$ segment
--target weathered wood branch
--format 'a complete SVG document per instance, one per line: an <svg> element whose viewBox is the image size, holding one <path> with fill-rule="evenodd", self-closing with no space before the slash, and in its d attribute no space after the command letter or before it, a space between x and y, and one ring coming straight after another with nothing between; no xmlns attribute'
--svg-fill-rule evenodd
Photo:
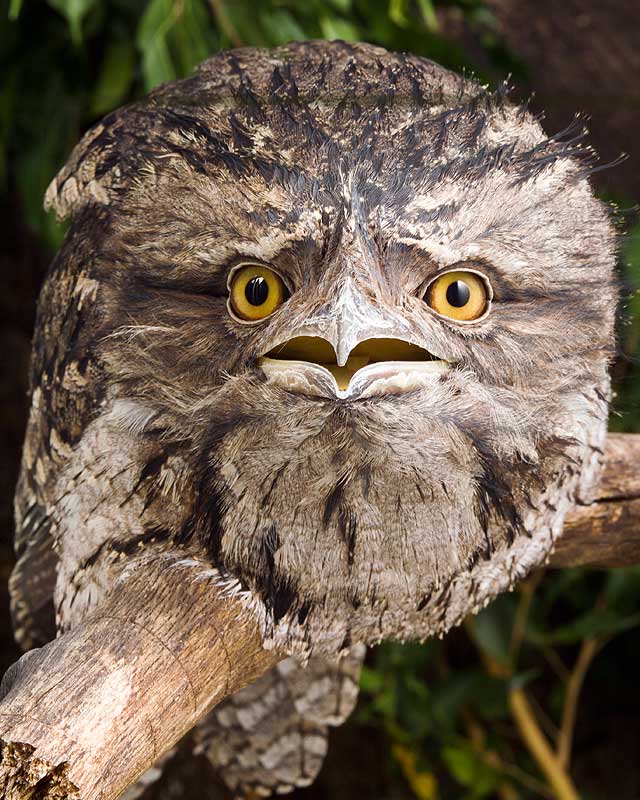
<svg viewBox="0 0 640 800"><path fill-rule="evenodd" d="M0 693L6 695L0 702L0 798L7 800L110 800L116 797L176 742L212 706L262 673L281 657L262 648L256 626L237 599L223 595L211 580L202 580L203 565L177 558L145 562L122 580L110 598L85 623L41 649L29 653L6 674ZM640 435L611 435L607 442L604 473L593 503L572 513L551 562L552 566L597 565L616 566L640 562Z"/></svg>
<svg viewBox="0 0 640 800"><path fill-rule="evenodd" d="M11 800L109 800L116 797L163 754L214 704L253 680L281 657L262 648L257 628L236 598L223 596L211 580L202 580L203 564L174 560L173 564L164 560L146 563L130 574L98 611L84 623L43 648L26 654L6 675L3 689L10 688L0 705L0 798Z"/></svg>
<svg viewBox="0 0 640 800"><path fill-rule="evenodd" d="M592 503L573 512L566 521L563 534L550 561L552 567L588 566L610 567L627 566L640 563L640 434L609 434L605 449L604 470Z"/></svg>

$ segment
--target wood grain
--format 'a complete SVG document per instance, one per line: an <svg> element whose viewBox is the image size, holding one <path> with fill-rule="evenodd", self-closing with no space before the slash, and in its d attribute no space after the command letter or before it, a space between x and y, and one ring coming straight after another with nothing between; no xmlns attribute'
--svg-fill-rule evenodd
<svg viewBox="0 0 640 800"><path fill-rule="evenodd" d="M83 624L19 662L5 682L12 684L0 705L0 797L10 800L80 798L84 800L109 800L118 796L223 697L241 688L279 660L279 654L263 650L257 628L237 599L222 596L211 580L202 580L203 565L178 560L144 564L121 583L99 611Z"/></svg>
<svg viewBox="0 0 640 800"><path fill-rule="evenodd" d="M640 563L640 434L609 434L605 449L603 473L591 504L580 507L567 518L563 534L551 559L551 567L587 566L616 567Z"/></svg>

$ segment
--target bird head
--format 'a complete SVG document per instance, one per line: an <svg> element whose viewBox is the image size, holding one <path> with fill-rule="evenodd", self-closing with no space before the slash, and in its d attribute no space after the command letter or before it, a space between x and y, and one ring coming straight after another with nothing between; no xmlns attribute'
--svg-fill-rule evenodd
<svg viewBox="0 0 640 800"><path fill-rule="evenodd" d="M236 581L262 619L264 637L294 651L337 651L353 641L422 637L445 630L546 560L567 511L594 477L605 430L614 310L614 238L606 210L588 186L592 157L576 128L549 138L529 111L424 59L389 53L375 46L312 42L272 50L229 51L206 61L192 78L156 89L148 99L114 114L88 134L50 190L49 202L75 217L66 248L79 253L98 298L92 346L100 353L104 391L124 432L180 454L183 523L174 538L185 548L200 547L225 579Z"/></svg>

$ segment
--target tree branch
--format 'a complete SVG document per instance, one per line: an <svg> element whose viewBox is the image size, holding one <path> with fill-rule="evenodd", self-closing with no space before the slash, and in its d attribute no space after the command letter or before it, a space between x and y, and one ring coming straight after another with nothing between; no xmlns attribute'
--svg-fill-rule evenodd
<svg viewBox="0 0 640 800"><path fill-rule="evenodd" d="M546 777L558 800L579 800L579 796L573 784L569 775L563 768L540 729L536 721L525 691L520 687L513 687L509 693L509 706L521 736L538 765Z"/></svg>
<svg viewBox="0 0 640 800"><path fill-rule="evenodd" d="M204 564L177 557L143 563L123 580L96 613L67 634L22 658L7 675L2 688L8 692L0 704L0 796L5 800L111 800L122 793L212 707L223 698L251 681L282 657L263 650L256 625L236 598L224 596L212 579L203 579Z"/></svg>
<svg viewBox="0 0 640 800"><path fill-rule="evenodd" d="M592 503L581 507L567 518L563 534L550 561L552 567L588 566L611 567L626 566L640 563L640 434L610 434L606 442L603 474Z"/></svg>
<svg viewBox="0 0 640 800"><path fill-rule="evenodd" d="M570 766L574 731L578 708L578 703L581 690L589 668L600 647L600 642L594 638L587 638L582 641L580 650L567 686L560 730L557 742L557 758L563 769L569 770Z"/></svg>

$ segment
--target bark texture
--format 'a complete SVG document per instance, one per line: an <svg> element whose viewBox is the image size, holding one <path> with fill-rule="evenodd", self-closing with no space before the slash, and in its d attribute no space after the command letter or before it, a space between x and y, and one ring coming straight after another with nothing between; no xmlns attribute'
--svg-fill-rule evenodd
<svg viewBox="0 0 640 800"><path fill-rule="evenodd" d="M123 581L100 610L81 625L41 649L29 652L5 677L3 689L7 693L0 705L0 797L10 800L80 798L84 800L107 800L118 796L181 737L213 704L244 686L279 660L278 654L263 650L256 627L237 600L222 594L209 579L202 579L202 565L177 560L143 564Z"/></svg>
<svg viewBox="0 0 640 800"><path fill-rule="evenodd" d="M605 567L619 567L640 563L640 434L609 434L605 448L604 469L592 503L577 510L566 520L563 536L558 543L551 561L552 567L592 566Z"/></svg>

